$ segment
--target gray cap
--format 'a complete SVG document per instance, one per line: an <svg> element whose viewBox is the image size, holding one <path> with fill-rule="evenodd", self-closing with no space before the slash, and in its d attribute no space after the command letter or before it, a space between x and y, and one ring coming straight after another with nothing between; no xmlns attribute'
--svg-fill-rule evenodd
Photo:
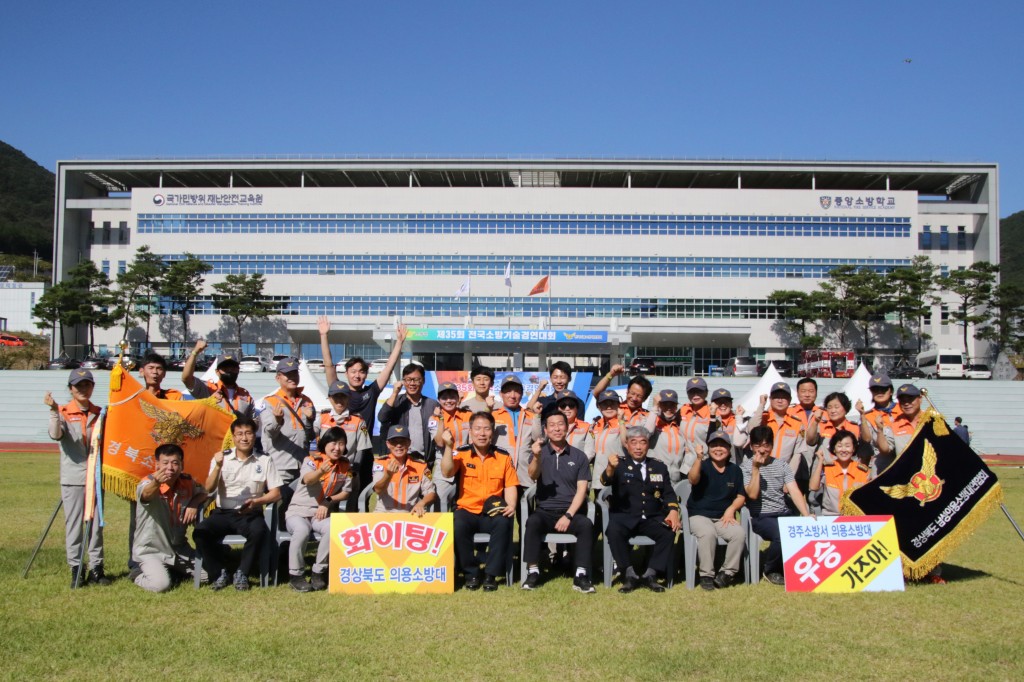
<svg viewBox="0 0 1024 682"><path fill-rule="evenodd" d="M912 384L902 384L897 391L897 400L904 397L914 398L920 396L921 392L919 388Z"/></svg>
<svg viewBox="0 0 1024 682"><path fill-rule="evenodd" d="M729 399L729 401L733 399L732 395L730 391L724 388L719 388L714 391L711 396L712 401Z"/></svg>
<svg viewBox="0 0 1024 682"><path fill-rule="evenodd" d="M88 370L77 369L71 371L68 380L68 384L72 386L84 381L88 381L95 384L95 380L92 372Z"/></svg>
<svg viewBox="0 0 1024 682"><path fill-rule="evenodd" d="M387 439L388 441L396 439L404 439L411 440L408 428L400 425L392 425L387 432Z"/></svg>
<svg viewBox="0 0 1024 682"><path fill-rule="evenodd" d="M702 390L706 392L708 391L708 386L705 380L700 377L694 377L687 381L686 388L687 393L692 390Z"/></svg>
<svg viewBox="0 0 1024 682"><path fill-rule="evenodd" d="M715 440L723 441L730 446L733 444L730 436L726 431L720 429L709 434L706 441L709 445Z"/></svg>
<svg viewBox="0 0 1024 682"><path fill-rule="evenodd" d="M216 364L218 367L226 363L233 363L238 366L239 360L235 354L231 353L226 353L217 356L216 360Z"/></svg>
<svg viewBox="0 0 1024 682"><path fill-rule="evenodd" d="M299 370L299 361L293 357L285 358L279 361L276 368L276 373L287 373Z"/></svg>
<svg viewBox="0 0 1024 682"><path fill-rule="evenodd" d="M613 401L617 404L621 402L620 398L617 392L610 390L605 390L600 393L597 398L597 401L599 404L603 402Z"/></svg>
<svg viewBox="0 0 1024 682"><path fill-rule="evenodd" d="M336 380L328 386L328 397L342 395L347 396L351 396L352 392L348 385L341 381Z"/></svg>
<svg viewBox="0 0 1024 682"><path fill-rule="evenodd" d="M882 389L889 389L893 387L893 384L887 374L883 373L877 373L871 376L869 383L869 389L877 388Z"/></svg>
<svg viewBox="0 0 1024 682"><path fill-rule="evenodd" d="M785 382L776 382L770 387L769 395L778 392L785 392L788 396L792 396L792 390L789 385Z"/></svg>
<svg viewBox="0 0 1024 682"><path fill-rule="evenodd" d="M521 389L523 389L523 384L521 380L517 376L513 374L509 374L503 378L500 386L502 392L508 386L513 384L517 385Z"/></svg>

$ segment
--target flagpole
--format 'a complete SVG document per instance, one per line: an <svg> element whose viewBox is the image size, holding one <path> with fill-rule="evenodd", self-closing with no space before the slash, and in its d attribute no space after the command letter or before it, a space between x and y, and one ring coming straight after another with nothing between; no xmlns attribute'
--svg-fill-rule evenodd
<svg viewBox="0 0 1024 682"><path fill-rule="evenodd" d="M467 281L468 285L467 290L467 317L469 321L469 325L472 326L471 305L471 276L467 276Z"/></svg>
<svg viewBox="0 0 1024 682"><path fill-rule="evenodd" d="M552 312L551 305L552 297L551 292L552 286L550 270L549 268L548 279L548 329L552 329Z"/></svg>
<svg viewBox="0 0 1024 682"><path fill-rule="evenodd" d="M508 284L507 306L508 320L508 329L511 330L511 284Z"/></svg>

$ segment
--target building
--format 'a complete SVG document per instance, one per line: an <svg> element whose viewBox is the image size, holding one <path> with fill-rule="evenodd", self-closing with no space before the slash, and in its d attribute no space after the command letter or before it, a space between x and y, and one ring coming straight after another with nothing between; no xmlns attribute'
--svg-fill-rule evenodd
<svg viewBox="0 0 1024 682"><path fill-rule="evenodd" d="M37 325L38 319L33 316L33 309L44 291L44 284L39 282L0 281L0 331L7 332L23 332L40 333Z"/></svg>
<svg viewBox="0 0 1024 682"><path fill-rule="evenodd" d="M284 305L281 317L253 327L246 352L296 352L318 358L317 315L330 316L337 356L384 357L397 319L416 329L410 349L430 367L459 369L470 362L470 354L536 368L557 357L592 366L630 356L654 356L660 366L680 373L703 372L737 354L780 358L796 345L779 324L780 310L766 298L775 289L813 289L832 267L847 263L886 271L924 253L945 269L998 260L998 167L991 163L683 161L679 160L282 159L59 161L54 262L58 280L81 258L90 258L113 278L126 267L143 243L169 261L191 252L214 266L207 285L230 273L265 273L268 295ZM235 347L230 327L206 297L191 320L193 332ZM945 323L945 305L937 305L923 327L939 345L959 344L959 329ZM151 329L153 346L174 352L182 347L177 322L164 317ZM96 334L109 347L122 337L118 328ZM548 293L526 295L543 276L550 276ZM136 329L129 338L137 344L144 335ZM504 283L511 262L511 286Z"/></svg>

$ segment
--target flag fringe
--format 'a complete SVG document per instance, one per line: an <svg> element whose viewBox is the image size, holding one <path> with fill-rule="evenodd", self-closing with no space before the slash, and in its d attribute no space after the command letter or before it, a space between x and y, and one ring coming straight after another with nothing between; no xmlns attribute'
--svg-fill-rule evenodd
<svg viewBox="0 0 1024 682"><path fill-rule="evenodd" d="M984 523L1003 500L1002 485L998 482L978 501L969 514L958 523L955 529L946 536L916 562L909 559L901 549L902 568L905 577L912 580L918 580L925 577ZM841 509L842 515L859 516L865 515L861 509L847 497L843 498Z"/></svg>
<svg viewBox="0 0 1024 682"><path fill-rule="evenodd" d="M103 465L102 472L102 489L130 502L135 501L135 494L139 481L135 476L107 465Z"/></svg>

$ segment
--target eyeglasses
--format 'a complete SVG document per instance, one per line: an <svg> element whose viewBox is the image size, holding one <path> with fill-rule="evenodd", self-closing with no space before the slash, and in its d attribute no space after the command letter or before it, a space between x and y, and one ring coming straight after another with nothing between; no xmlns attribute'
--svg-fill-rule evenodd
<svg viewBox="0 0 1024 682"><path fill-rule="evenodd" d="M403 382L409 384L421 384L425 382L422 378L410 377L403 378Z"/></svg>

